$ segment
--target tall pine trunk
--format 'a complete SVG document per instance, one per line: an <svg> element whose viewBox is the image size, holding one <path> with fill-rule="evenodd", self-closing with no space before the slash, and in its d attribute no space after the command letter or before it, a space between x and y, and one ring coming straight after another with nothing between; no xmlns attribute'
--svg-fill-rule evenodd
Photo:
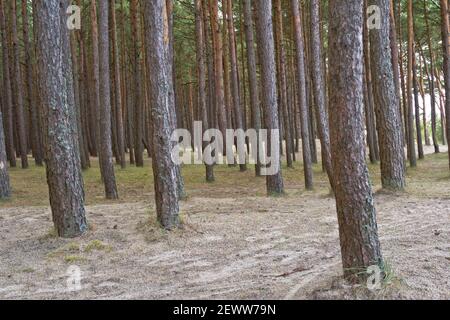
<svg viewBox="0 0 450 320"><path fill-rule="evenodd" d="M195 0L195 7L196 29L196 43L197 63L198 93L199 115L201 118L203 127L203 131L209 129L208 112L207 108L206 89L205 47L204 41L205 43L206 39L204 32L205 28L204 26L203 13L203 9L202 0ZM214 166L206 164L206 182L214 182ZM203 146L203 151L206 147L206 142Z"/></svg>
<svg viewBox="0 0 450 320"><path fill-rule="evenodd" d="M401 118L399 112L396 88L394 80L390 43L389 39L390 31L390 0L370 0L368 4L380 7L381 13L381 29L370 30L371 68L373 84L375 108L377 119L377 126L379 141L381 168L381 176L383 189L403 190L405 186L405 161L402 137L402 129Z"/></svg>
<svg viewBox="0 0 450 320"><path fill-rule="evenodd" d="M252 4L251 0L244 0L244 19L247 50L248 70L250 101L250 106L252 117L252 123L253 127L256 131L258 136L261 128L261 121L260 98L258 87L255 46L254 37L254 33L252 13ZM256 176L261 176L261 165L260 158L257 156L255 167L255 172ZM257 155L260 149L259 140L258 138Z"/></svg>
<svg viewBox="0 0 450 320"><path fill-rule="evenodd" d="M36 6L37 14L37 27L39 37L38 48L39 83L43 110L43 134L45 147L44 151L51 206L54 224L59 236L66 237L73 237L81 235L87 230L87 224L85 216L83 179L81 173L81 169L78 146L75 110L73 99L70 99L70 92L73 92L72 75L69 53L69 34L65 23L66 19L65 12L69 1L51 0L37 2Z"/></svg>
<svg viewBox="0 0 450 320"><path fill-rule="evenodd" d="M445 93L446 98L445 102L446 124L446 128L447 140L450 144L450 37L449 10L448 4L448 0L440 0L441 8L441 28L443 48L444 66ZM449 149L449 166L450 164L450 147Z"/></svg>
<svg viewBox="0 0 450 320"><path fill-rule="evenodd" d="M308 99L307 96L306 83L305 56L305 50L300 9L298 0L291 0L292 7L296 48L297 68L298 94L298 99L300 111L302 146L304 168L305 186L307 190L313 189L313 180L312 163L310 137L309 108L307 104Z"/></svg>
<svg viewBox="0 0 450 320"><path fill-rule="evenodd" d="M276 86L275 42L274 44L273 26L271 16L272 10L272 5L271 0L258 0L255 2L256 10L256 23L259 60L261 64L261 87L262 105L264 112L265 122L265 126L268 131L268 144L266 150L272 150L271 146L278 143L278 139L273 141L271 135L271 130L279 130L279 120ZM277 161L280 167L277 173L266 176L267 191L269 195L278 195L284 193L284 186L281 169L281 162L279 152L279 148L274 148L276 154L271 154L273 161ZM272 166L277 164L271 163Z"/></svg>
<svg viewBox="0 0 450 320"><path fill-rule="evenodd" d="M335 190L343 268L345 276L352 279L363 277L365 269L370 266L380 264L382 260L377 228L376 213L365 157L363 106L363 22L363 3L359 0L334 0L329 2L330 30L329 34L330 110L330 123L331 145L335 183Z"/></svg>
<svg viewBox="0 0 450 320"><path fill-rule="evenodd" d="M5 120L5 140L7 156L11 167L16 167L16 158L15 147L13 138L14 134L13 119L13 111L12 90L10 69L9 48L9 43L6 22L4 0L0 0L0 26L2 45L2 53L3 85L4 104Z"/></svg>
<svg viewBox="0 0 450 320"><path fill-rule="evenodd" d="M417 159L415 146L414 129L414 121L413 98L412 86L413 82L413 57L415 53L414 50L414 31L413 24L414 20L413 11L413 0L408 0L408 56L407 79L406 89L407 109L407 125L408 129L407 131L408 135L407 142L408 152L408 156L410 163L411 167L417 167Z"/></svg>
<svg viewBox="0 0 450 320"><path fill-rule="evenodd" d="M0 109L0 200L9 198L11 194L10 183L8 171L8 166L7 161L5 141L5 137L3 127L3 117Z"/></svg>
<svg viewBox="0 0 450 320"><path fill-rule="evenodd" d="M116 184L112 151L111 108L110 72L109 45L109 7L107 1L99 1L98 11L99 41L98 45L99 57L99 108L97 115L98 125L100 129L99 144L99 156L102 172L102 176L105 187L105 195L107 199L118 199L118 193Z"/></svg>
<svg viewBox="0 0 450 320"><path fill-rule="evenodd" d="M28 168L28 160L27 156L28 150L28 143L27 139L24 109L24 97L22 77L22 73L20 63L19 41L17 31L17 19L16 0L13 0L11 4L12 11L11 14L11 29L12 35L13 57L13 88L14 94L15 110L17 129L19 149L21 160L21 165L23 169Z"/></svg>
<svg viewBox="0 0 450 320"><path fill-rule="evenodd" d="M324 74L322 59L322 49L320 29L320 0L312 0L311 4L311 41L312 69L313 88L315 101L316 119L317 117L319 135L321 143L322 153L322 161L326 170L332 189L334 189L333 173L331 159L329 128L329 120L327 111Z"/></svg>
<svg viewBox="0 0 450 320"><path fill-rule="evenodd" d="M158 220L165 229L173 229L179 226L179 204L177 168L171 157L173 143L169 140L176 125L170 120L170 113L174 108L174 93L169 44L169 36L168 15L165 0L145 1L144 8L144 20L147 30L153 30L146 33L146 56L151 67L150 74L152 110L152 136L153 140L152 147L152 161L154 178L155 198Z"/></svg>

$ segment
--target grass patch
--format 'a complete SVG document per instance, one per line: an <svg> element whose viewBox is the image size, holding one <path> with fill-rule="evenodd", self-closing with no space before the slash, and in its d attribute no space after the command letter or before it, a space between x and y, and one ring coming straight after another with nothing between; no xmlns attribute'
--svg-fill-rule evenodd
<svg viewBox="0 0 450 320"><path fill-rule="evenodd" d="M58 237L57 230L53 227L49 229L47 233L40 237L39 240L43 241L51 239L54 239Z"/></svg>
<svg viewBox="0 0 450 320"><path fill-rule="evenodd" d="M204 165L183 165L182 170L187 197L203 197L216 198L245 196L250 197L267 197L265 178L255 176L254 165L247 165L247 172L240 172L238 166L218 165L214 166L215 183L206 183ZM437 197L442 198L448 198L448 184L450 180L450 173L448 169L448 153L437 154L427 155L425 160L419 162L416 168L408 168L406 193L421 198ZM30 165L29 169L11 168L9 172L13 189L12 197L6 201L0 201L0 207L41 206L48 206L48 188L44 186L46 182L45 168ZM143 168L128 165L124 170L116 165L116 178L120 199L113 202L126 203L145 201L152 198L154 193L151 160L146 157ZM92 167L83 172L87 205L106 204L112 202L104 198L104 188L101 181L98 160L92 157L91 162ZM287 169L283 161L283 177L286 190L304 191L304 178L302 161L294 163L294 169ZM313 165L314 181L314 192L320 194L329 192L329 181L320 163ZM381 190L380 168L379 164L368 164L371 181L374 190ZM296 158L301 161L301 155ZM30 157L30 163L34 162Z"/></svg>
<svg viewBox="0 0 450 320"><path fill-rule="evenodd" d="M76 263L85 262L86 260L87 259L81 256L75 255L68 255L64 257L64 261L67 263L71 264L72 263Z"/></svg>
<svg viewBox="0 0 450 320"><path fill-rule="evenodd" d="M94 240L90 242L89 242L84 249L84 252L91 253L89 252L96 251L110 251L111 249L111 247L103 243L102 241L98 240Z"/></svg>
<svg viewBox="0 0 450 320"><path fill-rule="evenodd" d="M25 268L20 271L23 273L34 273L35 271L33 268L29 267Z"/></svg>

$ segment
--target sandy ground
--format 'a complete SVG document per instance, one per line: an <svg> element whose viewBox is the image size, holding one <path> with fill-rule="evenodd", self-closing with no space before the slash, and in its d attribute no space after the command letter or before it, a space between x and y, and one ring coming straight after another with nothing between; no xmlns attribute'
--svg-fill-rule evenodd
<svg viewBox="0 0 450 320"><path fill-rule="evenodd" d="M373 294L362 288L348 286L340 280L341 270L337 224L333 199L306 194L302 196L288 196L281 198L192 198L183 204L185 229L169 234L161 231L149 224L149 203L92 206L88 208L88 216L93 230L81 239L73 240L56 239L42 230L51 230L50 214L47 208L13 208L0 210L0 299L79 299L210 299L301 299L334 298L450 299L450 200L418 200L407 196L377 195L379 225L384 255L395 271L395 281L385 289ZM82 289L77 292L67 292L67 268L75 263L82 271Z"/></svg>
<svg viewBox="0 0 450 320"><path fill-rule="evenodd" d="M162 231L154 225L154 203L150 201L137 201L87 206L90 231L80 239L65 240L56 238L52 232L51 214L48 207L22 206L0 206L0 299L356 299L450 299L450 200L445 158L441 164L427 163L419 178L411 178L409 192L396 195L376 193L376 202L383 255L389 266L390 281L379 291L369 292L364 285L351 286L343 281L337 223L334 201L326 192L304 192L300 174L287 180L287 195L280 198L268 198L247 188L264 188L263 180L257 183L250 172L248 180L238 181L234 184L212 186L207 190L196 189L188 200L181 203L184 229L170 233ZM81 273L81 290L73 292L68 291L69 266L79 266ZM145 199L153 199L153 194L145 194ZM426 152L432 153L432 148L427 147Z"/></svg>

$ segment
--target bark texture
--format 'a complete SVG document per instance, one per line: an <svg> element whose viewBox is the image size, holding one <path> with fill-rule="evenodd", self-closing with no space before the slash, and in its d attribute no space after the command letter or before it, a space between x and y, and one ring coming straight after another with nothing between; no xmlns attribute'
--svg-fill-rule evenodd
<svg viewBox="0 0 450 320"><path fill-rule="evenodd" d="M306 82L305 51L303 31L300 9L298 0L291 0L293 15L294 28L296 49L297 67L298 95L298 100L300 111L302 145L304 168L305 185L306 189L311 190L313 187L313 183L312 160L310 138L309 108L307 103L308 99L307 97Z"/></svg>
<svg viewBox="0 0 450 320"><path fill-rule="evenodd" d="M8 171L8 168L6 152L5 139L3 127L3 118L0 110L0 200L3 199L9 198L11 194L10 183Z"/></svg>
<svg viewBox="0 0 450 320"><path fill-rule="evenodd" d="M330 56L330 119L331 147L335 184L335 190L343 268L346 276L352 279L356 279L358 274L369 266L381 263L382 259L376 220L376 213L365 156L363 105L363 3L359 0L332 0L329 7L330 25L329 44Z"/></svg>
<svg viewBox="0 0 450 320"><path fill-rule="evenodd" d="M254 39L254 33L252 13L252 0L244 0L244 12L245 34L247 48L248 70L251 112L253 129L255 129L259 135L261 127L260 93L259 95L257 72L255 44ZM260 159L258 156L255 166L255 172L256 176L261 176L261 164ZM256 150L260 149L259 143Z"/></svg>
<svg viewBox="0 0 450 320"><path fill-rule="evenodd" d="M259 60L261 64L261 85L262 107L264 111L265 123L266 128L269 132L268 137L268 143L267 150L271 150L272 143L279 143L279 141L272 141L270 131L273 130L279 130L279 122L278 107L276 87L276 75L275 52L275 48L273 32L273 25L271 16L272 10L272 5L271 0L258 0L255 4L257 17L256 24L258 43L258 48ZM274 161L280 162L280 168L277 174L266 176L267 191L269 195L275 195L284 193L284 185L281 170L281 161L279 156L272 155Z"/></svg>
<svg viewBox="0 0 450 320"><path fill-rule="evenodd" d="M320 27L320 0L312 0L311 5L311 44L313 87L315 102L316 116L318 124L318 130L321 143L322 153L323 158L322 161L326 170L332 189L334 189L333 172L332 168L329 129L329 122L327 110L325 89L325 83L322 58L322 49Z"/></svg>
<svg viewBox="0 0 450 320"><path fill-rule="evenodd" d="M105 195L107 199L118 199L118 193L115 178L114 165L112 151L111 120L111 102L110 79L109 43L109 28L108 1L99 1L98 13L99 39L99 90L99 95L100 101L99 110L97 116L98 125L100 129L99 144L99 158L101 163L102 175L105 187Z"/></svg>
<svg viewBox="0 0 450 320"><path fill-rule="evenodd" d="M150 80L151 84L152 118L152 147L152 161L154 178L155 198L158 219L163 227L170 230L180 226L179 211L178 178L176 164L172 161L171 154L173 143L169 140L176 125L170 119L170 113L174 108L174 98L173 81L170 54L169 41L170 41L167 9L165 0L145 1L145 11L144 20L148 31L146 35L146 56L151 67Z"/></svg>
<svg viewBox="0 0 450 320"><path fill-rule="evenodd" d="M405 186L405 158L403 149L401 116L400 117L393 71L390 43L390 0L370 0L368 4L380 7L381 13L381 28L370 30L371 67L373 86L375 108L380 151L382 187L386 189L403 190Z"/></svg>
<svg viewBox="0 0 450 320"><path fill-rule="evenodd" d="M67 1L54 0L38 1L36 5L37 15L37 27L39 37L38 48L39 83L43 110L42 118L43 122L43 135L45 142L45 159L51 206L54 224L59 236L66 237L74 237L83 234L87 229L84 205L84 192L78 146L75 110L73 103L70 99L68 92L73 91L71 80L72 76L70 68L67 64L70 59L64 56L68 53L64 48L69 41L67 28L63 21L61 8L66 8Z"/></svg>
<svg viewBox="0 0 450 320"><path fill-rule="evenodd" d="M440 0L441 8L441 22L442 36L444 63L444 69L445 91L446 98L445 102L446 126L447 141L450 141L450 30L448 2L447 0ZM450 147L449 149L449 167L450 165Z"/></svg>

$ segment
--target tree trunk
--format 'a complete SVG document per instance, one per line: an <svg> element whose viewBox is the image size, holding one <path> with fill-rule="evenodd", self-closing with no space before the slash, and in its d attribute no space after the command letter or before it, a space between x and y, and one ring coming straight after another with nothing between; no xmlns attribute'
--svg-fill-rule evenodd
<svg viewBox="0 0 450 320"><path fill-rule="evenodd" d="M301 124L302 148L304 167L305 186L307 190L313 189L313 178L312 165L309 124L309 110L307 102L306 79L304 49L305 51L303 36L301 16L298 0L291 0L292 7L294 28L296 49L297 67L297 79L299 88L298 91L298 99L299 103Z"/></svg>
<svg viewBox="0 0 450 320"><path fill-rule="evenodd" d="M43 105L43 134L45 141L45 158L50 200L54 224L59 236L66 237L74 237L82 235L87 229L84 205L84 192L78 146L74 103L70 98L70 92L73 91L70 58L66 56L69 52L69 35L65 23L66 19L65 12L69 1L51 0L37 2L36 6L37 14L37 27L39 36L38 49L39 82Z"/></svg>
<svg viewBox="0 0 450 320"><path fill-rule="evenodd" d="M450 37L449 9L447 0L440 0L441 8L441 22L443 50L444 64L445 95L446 95L445 105L446 121L446 128L447 140L450 144ZM450 147L449 149L449 166L450 164Z"/></svg>
<svg viewBox="0 0 450 320"><path fill-rule="evenodd" d="M150 76L151 88L151 101L153 102L152 113L152 135L153 139L152 158L153 171L155 183L155 199L158 219L162 226L167 229L173 229L179 226L180 222L179 220L178 187L176 166L172 160L171 155L173 145L170 139L172 133L175 128L175 124L170 120L170 113L174 108L174 100L173 79L170 66L171 60L169 54L169 36L168 15L165 0L145 1L144 8L145 11L144 18L147 30L153 31L146 33L146 48L148 63L151 68Z"/></svg>
<svg viewBox="0 0 450 320"><path fill-rule="evenodd" d="M110 1L111 27L113 55L113 59L115 86L115 100L116 108L115 123L117 130L117 144L121 167L123 170L126 166L125 151L125 142L124 129L123 118L122 89L122 85L120 67L120 58L118 42L117 37L116 18L115 1Z"/></svg>
<svg viewBox="0 0 450 320"><path fill-rule="evenodd" d="M13 86L15 95L14 99L16 110L16 120L19 143L19 148L21 160L21 167L24 169L28 168L28 160L27 156L28 150L28 145L25 122L25 116L24 111L22 75L20 61L19 42L17 32L16 0L13 0L11 4L12 9L11 16L11 20L12 28L11 26L12 38L14 67L13 82Z"/></svg>
<svg viewBox="0 0 450 320"><path fill-rule="evenodd" d="M233 12L233 4L231 0L225 0L226 4L228 24L229 51L230 55L231 73L231 88L233 103L233 109L235 120L235 130L244 129L243 116L240 93L239 88L239 83L238 64L237 59L236 40L234 23ZM245 154L243 155L237 155L240 159L240 171L243 172L247 170L246 164L241 162L245 162Z"/></svg>
<svg viewBox="0 0 450 320"><path fill-rule="evenodd" d="M195 7L196 29L196 45L197 61L198 91L198 96L199 112L201 116L202 122L203 130L208 130L209 126L207 105L206 94L206 79L205 56L205 47L204 43L206 39L204 32L203 9L202 0L195 0ZM206 164L206 182L212 182L215 180L214 175L214 166ZM207 145L205 142L203 145L203 149L204 151Z"/></svg>
<svg viewBox="0 0 450 320"><path fill-rule="evenodd" d="M13 111L12 92L10 68L9 50L9 43L7 30L6 25L5 13L4 8L4 1L0 0L0 25L2 40L2 52L3 62L2 66L3 72L3 91L4 97L5 125L5 140L7 156L11 167L16 167L16 158L15 147L13 137L14 136L13 129Z"/></svg>
<svg viewBox="0 0 450 320"><path fill-rule="evenodd" d="M382 258L377 228L376 213L367 166L365 162L365 154L363 108L363 22L363 3L359 0L334 0L329 2L330 29L329 36L330 108L331 150L333 162L333 169L336 188L335 189L343 267L345 276L353 280L358 277L364 277L366 267L382 263Z"/></svg>
<svg viewBox="0 0 450 320"><path fill-rule="evenodd" d="M411 167L417 167L417 162L414 137L414 116L412 92L413 76L412 77L413 70L414 42L414 35L413 22L414 18L413 13L413 0L408 0L408 58L406 94L408 103L407 105L408 133L408 137L407 142L409 159Z"/></svg>
<svg viewBox="0 0 450 320"><path fill-rule="evenodd" d="M115 177L113 157L112 153L111 120L111 103L110 80L109 38L109 7L107 1L99 1L98 21L99 31L99 43L98 47L99 55L99 97L100 103L97 115L98 125L100 129L99 144L99 157L101 164L102 176L105 187L105 194L107 199L117 199L118 195Z"/></svg>
<svg viewBox="0 0 450 320"><path fill-rule="evenodd" d="M400 117L392 63L391 50L389 38L390 32L390 0L369 0L369 5L374 5L379 7L381 11L381 30L370 30L371 67L374 95L375 109L377 117L377 126L379 141L381 168L381 176L383 189L402 190L405 188L405 160L401 130L402 126Z"/></svg>
<svg viewBox="0 0 450 320"><path fill-rule="evenodd" d="M324 166L326 170L332 189L334 189L333 174L331 159L329 127L329 121L327 111L324 75L322 60L322 49L320 29L320 0L312 0L311 4L311 44L313 87L315 100L316 114L318 125L319 136L321 141L322 154Z"/></svg>
<svg viewBox="0 0 450 320"><path fill-rule="evenodd" d="M9 198L11 194L10 184L8 170L7 158L6 154L5 137L3 127L3 117L0 109L0 200Z"/></svg>
<svg viewBox="0 0 450 320"><path fill-rule="evenodd" d="M130 9L132 32L133 50L132 48L133 60L133 64L134 86L135 84L134 93L134 153L136 165L138 167L143 167L144 164L143 159L143 146L142 142L143 136L143 103L144 99L143 92L143 81L141 61L141 51L140 26L140 19L138 15L138 0L131 0Z"/></svg>
<svg viewBox="0 0 450 320"><path fill-rule="evenodd" d="M257 75L256 59L253 24L252 11L252 5L251 0L244 0L244 14L245 30L247 50L248 71L250 98L250 104L251 108L253 129L255 129L258 136L261 128L261 117L260 104ZM258 142L256 158L255 171L256 176L261 176L261 163L258 155L260 150L259 139Z"/></svg>
<svg viewBox="0 0 450 320"><path fill-rule="evenodd" d="M214 75L215 87L216 110L218 117L218 121L219 129L225 137L227 126L226 108L225 105L224 82L223 56L222 37L221 27L219 21L218 0L209 0L210 6L210 18L213 42L214 60L215 61L214 65L215 77ZM226 152L226 144L224 140L223 150ZM226 155L232 157L234 155Z"/></svg>
<svg viewBox="0 0 450 320"><path fill-rule="evenodd" d="M396 97L398 108L398 114L400 118L401 131L402 147L404 144L404 123L402 119L401 89L400 77L399 60L399 47L397 39L396 26L396 22L394 8L395 5L393 0L389 0L390 6L390 44L392 59L392 63L394 80Z"/></svg>
<svg viewBox="0 0 450 320"><path fill-rule="evenodd" d="M426 34L428 46L430 62L429 75L429 81L431 101L431 120L432 138L434 146L435 153L440 153L439 143L437 137L436 101L435 94L435 84L434 69L434 65L433 50L431 40L431 34L428 15L428 9L426 0L424 0L423 3L424 11L424 15L426 30Z"/></svg>
<svg viewBox="0 0 450 320"><path fill-rule="evenodd" d="M284 131L284 136L286 152L287 167L292 168L293 166L292 158L293 148L291 141L291 134L290 123L288 113L287 89L286 66L286 55L284 45L284 37L283 16L281 0L275 0L275 39L277 55L278 74L278 78L280 102L279 108L282 119ZM281 139L282 143L283 139Z"/></svg>
<svg viewBox="0 0 450 320"><path fill-rule="evenodd" d="M265 126L268 131L268 139L267 150L271 150L272 144L278 143L278 139L272 141L271 130L279 130L279 123L278 108L276 88L276 75L275 52L275 46L273 32L273 26L271 17L272 11L272 5L271 0L258 0L255 2L256 10L256 19L259 59L261 66L261 87L262 105L265 116ZM274 148L276 154L271 154L272 162L277 161L280 167L277 173L266 176L267 191L269 195L278 195L284 193L284 186L281 169L281 163L280 156L278 152L279 148ZM272 166L277 164L272 163Z"/></svg>
<svg viewBox="0 0 450 320"><path fill-rule="evenodd" d="M27 0L22 0L22 15L23 35L23 39L25 55L26 89L27 87L27 103L30 115L31 129L30 140L34 158L35 160L35 164L41 167L43 163L42 154L42 147L40 143L38 120L38 116L37 105L35 102L33 95L34 95L34 89L33 68L29 38L29 26L28 17Z"/></svg>
<svg viewBox="0 0 450 320"><path fill-rule="evenodd" d="M369 146L369 155L371 163L373 164L377 163L380 159L378 138L376 128L375 120L374 102L373 87L371 71L371 59L369 39L369 34L367 24L364 24L363 31L364 59L364 76L365 82L364 86L365 94L365 112L366 122L367 138ZM365 7L368 1L365 1Z"/></svg>
<svg viewBox="0 0 450 320"><path fill-rule="evenodd" d="M425 156L424 153L421 125L420 112L419 95L417 75L417 69L416 56L414 53L413 58L413 87L414 95L415 115L416 133L417 139L418 153L419 159L424 159ZM424 108L424 113L425 111L425 106Z"/></svg>

